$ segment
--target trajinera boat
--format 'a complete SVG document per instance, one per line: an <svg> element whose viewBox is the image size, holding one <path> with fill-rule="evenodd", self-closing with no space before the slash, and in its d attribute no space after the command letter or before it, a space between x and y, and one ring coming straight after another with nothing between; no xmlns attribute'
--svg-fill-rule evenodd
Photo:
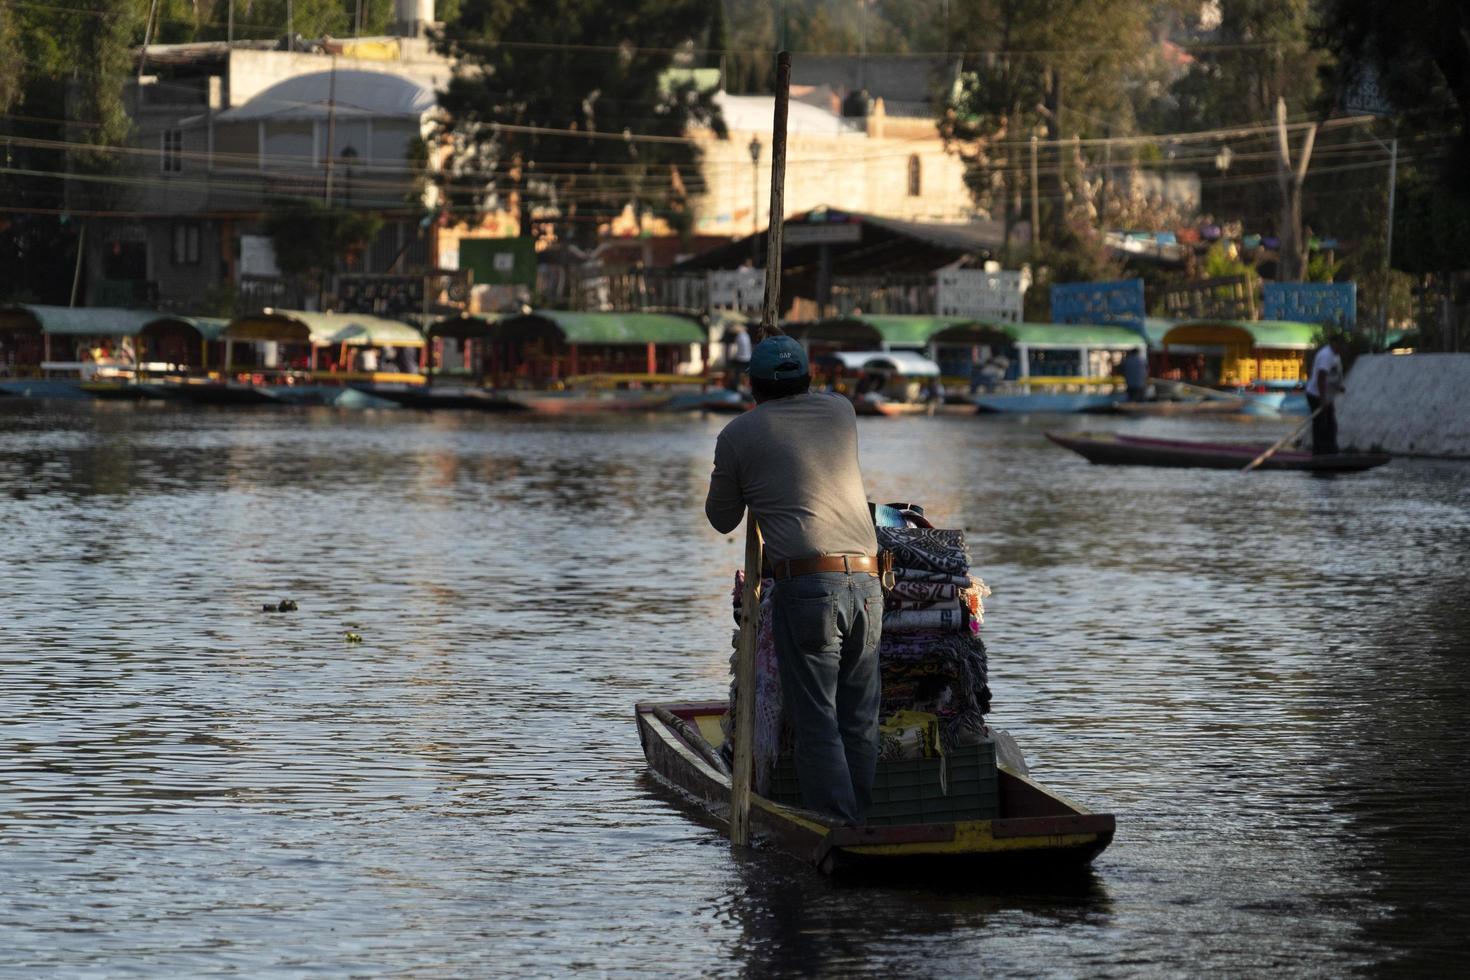
<svg viewBox="0 0 1470 980"><path fill-rule="evenodd" d="M990 728L984 717L991 707L987 651L982 639L984 582L973 574L963 531L932 528L916 504L872 505L878 547L892 562L885 583L882 639L876 652L881 681L877 764L863 826L841 826L833 818L804 808L797 762L800 746L781 709L780 668L774 633L774 580L762 581L751 691L743 694L732 681L730 699L716 702L637 705L636 718L645 755L654 778L683 792L728 833L735 737L727 706L748 695L753 713L751 828L776 846L828 873L866 873L983 886L1016 881L984 873L956 879L961 866L1020 868L1028 875L1044 869L1081 868L1109 844L1114 832L1114 817L1091 813L1030 781L1023 756L1006 732ZM737 621L744 596L742 569L731 592Z"/></svg>
<svg viewBox="0 0 1470 980"><path fill-rule="evenodd" d="M940 871L952 882L958 873L1025 870L1028 874L1082 868L1109 845L1115 832L1115 816L1090 812L1002 765L996 767L996 799L989 815L954 813L921 822L843 827L814 812L751 793L750 826L771 844L831 875L921 876ZM638 730L650 771L659 782L679 790L728 834L731 773L717 747L727 701L681 703L640 703L635 707ZM995 879L977 878L975 885L996 884Z"/></svg>
<svg viewBox="0 0 1470 980"><path fill-rule="evenodd" d="M1097 432L1060 433L1047 431L1046 437L1056 444L1072 450L1093 463L1102 464L1229 469L1242 469L1269 448L1269 444L1219 443L1149 438ZM1307 451L1282 449L1266 459L1258 468L1263 469L1327 472L1355 472L1369 469L1389 463L1391 456L1381 453L1344 453L1325 455L1314 455Z"/></svg>

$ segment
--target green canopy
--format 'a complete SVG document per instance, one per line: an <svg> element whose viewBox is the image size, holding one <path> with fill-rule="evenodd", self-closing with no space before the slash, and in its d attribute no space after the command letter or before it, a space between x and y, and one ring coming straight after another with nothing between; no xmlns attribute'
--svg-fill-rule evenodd
<svg viewBox="0 0 1470 980"><path fill-rule="evenodd" d="M577 312L539 310L528 314L504 317L497 322L494 333L510 339L518 335L535 333L548 326L554 329L567 345L701 344L707 340L705 327L689 317L652 313Z"/></svg>
<svg viewBox="0 0 1470 980"><path fill-rule="evenodd" d="M198 317L183 315L164 314L156 315L145 324L140 332L145 335L161 332L170 326L178 325L194 329L203 340L216 340L221 338L230 321L224 318L210 317Z"/></svg>
<svg viewBox="0 0 1470 980"><path fill-rule="evenodd" d="M1146 340L1151 348L1162 347L1164 335L1176 325L1177 321L1155 317L1147 317L1144 321L1143 329Z"/></svg>
<svg viewBox="0 0 1470 980"><path fill-rule="evenodd" d="M148 321L157 317L156 313L144 311L105 307L67 307L25 304L0 309L0 331L39 331L49 335L135 337Z"/></svg>
<svg viewBox="0 0 1470 980"><path fill-rule="evenodd" d="M1212 320L1187 320L1176 324L1162 336L1161 343L1198 345L1207 344L1227 344L1248 338L1253 349L1307 350L1313 348L1324 329L1316 325L1286 321Z"/></svg>
<svg viewBox="0 0 1470 980"><path fill-rule="evenodd" d="M863 343L880 343L890 346L921 347L931 343L956 344L1009 342L1039 348L1066 348L1093 347L1121 349L1139 346L1145 342L1142 333L1123 326L991 322L962 317L918 315L852 315L816 321L795 322L784 326L788 334L803 342L818 341Z"/></svg>
<svg viewBox="0 0 1470 980"><path fill-rule="evenodd" d="M242 341L274 341L320 345L346 344L356 346L422 347L425 343L424 336L414 327L398 321L365 314L333 313L272 309L267 308L259 313L237 317L230 321L223 334L224 339Z"/></svg>
<svg viewBox="0 0 1470 980"><path fill-rule="evenodd" d="M929 342L958 344L975 343L994 343L1003 337L1012 343L1040 349L1051 348L1066 349L1089 348L1122 349L1138 347L1146 343L1143 334L1128 327L1109 325L961 321L955 325L930 334Z"/></svg>
<svg viewBox="0 0 1470 980"><path fill-rule="evenodd" d="M876 330L884 343L899 346L924 346L934 334L949 328L972 322L969 318L917 315L862 315L847 318L871 325Z"/></svg>

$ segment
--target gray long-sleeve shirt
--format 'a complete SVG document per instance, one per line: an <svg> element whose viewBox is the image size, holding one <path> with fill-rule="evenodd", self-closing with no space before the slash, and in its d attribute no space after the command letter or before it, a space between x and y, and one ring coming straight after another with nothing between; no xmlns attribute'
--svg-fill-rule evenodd
<svg viewBox="0 0 1470 980"><path fill-rule="evenodd" d="M771 562L827 555L877 555L876 538L859 467L856 416L850 401L837 394L810 393L767 401L731 421L719 434L705 510L713 528L726 534L739 524L747 505L758 520Z"/></svg>

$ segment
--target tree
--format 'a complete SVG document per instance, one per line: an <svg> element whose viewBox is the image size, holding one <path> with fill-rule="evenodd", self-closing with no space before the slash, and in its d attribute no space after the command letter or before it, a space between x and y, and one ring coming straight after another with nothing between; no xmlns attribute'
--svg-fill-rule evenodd
<svg viewBox="0 0 1470 980"><path fill-rule="evenodd" d="M1461 0L1427 0L1414 6L1412 16L1369 0L1325 0L1318 40L1339 57L1334 79L1344 90L1372 75L1382 82L1392 103L1403 108L1413 107L1419 115L1433 117L1435 128L1450 127L1458 131L1461 153L1465 155L1470 134L1470 8Z"/></svg>
<svg viewBox="0 0 1470 980"><path fill-rule="evenodd" d="M323 274L334 268L339 258L359 250L376 236L382 225L382 218L376 215L343 207L329 206L313 199L301 198L282 203L266 216L266 231L272 238L277 266L287 275L307 278Z"/></svg>
<svg viewBox="0 0 1470 980"><path fill-rule="evenodd" d="M1131 80L1143 73L1155 49L1148 29L1154 5L1144 0L956 0L953 21L960 26L953 47L965 51L960 82L938 121L941 134L966 162L966 182L978 205L1004 222L1008 251L1013 228L1028 210L1032 152L1041 187L1034 189L1042 226L1032 229L1033 243L1061 246L1077 234L1075 216L1068 212L1078 200L1072 181L1078 176L1061 143L1064 136L1125 133L1132 128L1134 115L1130 96ZM1033 136L1046 138L1033 151L1030 142Z"/></svg>
<svg viewBox="0 0 1470 980"><path fill-rule="evenodd" d="M585 243L595 240L599 227L631 205L638 214L650 210L677 223L688 216L686 195L700 193L699 150L687 137L692 125L709 125L723 137L724 125L708 91L698 91L689 72L670 71L693 63L693 40L704 37L712 16L708 0L631 0L613 5L600 0L463 0L459 18L445 26L436 46L455 61L455 72L438 99L445 118L441 131L452 147L445 189L452 204L475 211L500 206L519 214L523 236L548 234Z"/></svg>
<svg viewBox="0 0 1470 980"><path fill-rule="evenodd" d="M6 63L0 93L0 204L0 297L65 304L68 300L87 210L111 207L121 193L110 176L118 163L112 149L127 139L130 124L121 96L132 63L131 48L141 41L148 0L117 0L103 9L91 0L60 0L43 5L5 4L0 11L0 55Z"/></svg>

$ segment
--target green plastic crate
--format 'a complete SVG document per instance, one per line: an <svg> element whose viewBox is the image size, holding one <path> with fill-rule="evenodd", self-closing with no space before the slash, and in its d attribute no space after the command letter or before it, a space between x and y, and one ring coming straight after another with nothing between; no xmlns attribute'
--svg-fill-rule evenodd
<svg viewBox="0 0 1470 980"><path fill-rule="evenodd" d="M977 744L953 750L944 758L879 761L875 777L872 806L867 817L868 824L877 826L916 823L940 823L967 820L986 820L998 817L999 803L994 743L989 739ZM801 806L800 790L793 759L782 756L772 771L767 798L779 803ZM941 786L941 764L947 767L947 794Z"/></svg>

